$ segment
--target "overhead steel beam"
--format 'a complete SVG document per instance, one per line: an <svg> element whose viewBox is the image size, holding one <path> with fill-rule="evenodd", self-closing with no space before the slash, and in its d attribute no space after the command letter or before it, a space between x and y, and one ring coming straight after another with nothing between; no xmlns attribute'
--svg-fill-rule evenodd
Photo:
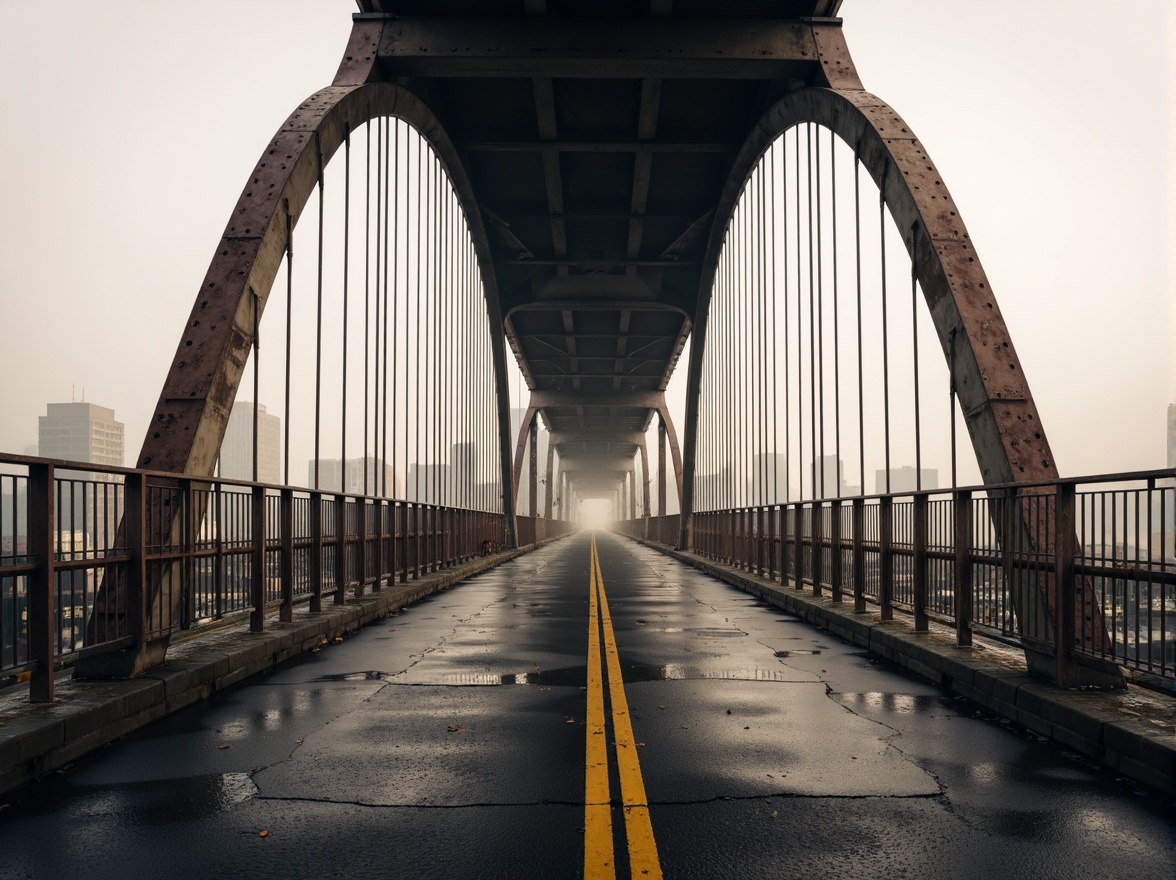
<svg viewBox="0 0 1176 880"><path fill-rule="evenodd" d="M536 152L631 153L642 154L665 153L724 153L736 151L740 145L718 142L646 142L626 140L562 140L558 141L471 141L460 144L459 149L469 152Z"/></svg>
<svg viewBox="0 0 1176 880"><path fill-rule="evenodd" d="M524 18L473 19L386 18L377 55L389 77L623 78L788 80L811 70L817 64L817 48L810 23L798 21L654 18L647 19L575 18L529 16Z"/></svg>
<svg viewBox="0 0 1176 880"><path fill-rule="evenodd" d="M549 442L554 446L584 442L600 442L604 441L629 444L638 447L645 438L644 433L637 431L628 431L604 428L575 431L552 431L549 436Z"/></svg>
<svg viewBox="0 0 1176 880"><path fill-rule="evenodd" d="M665 396L663 392L616 392L605 394L594 394L566 391L544 390L532 390L530 397L530 405L540 409L551 407L641 407L651 409L659 409L665 406Z"/></svg>

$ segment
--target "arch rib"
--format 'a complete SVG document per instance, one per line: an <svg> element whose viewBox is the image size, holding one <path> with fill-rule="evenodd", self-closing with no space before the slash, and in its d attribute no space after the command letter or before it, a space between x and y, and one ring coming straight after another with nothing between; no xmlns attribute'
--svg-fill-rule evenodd
<svg viewBox="0 0 1176 880"><path fill-rule="evenodd" d="M138 468L204 477L213 474L230 413L261 316L292 232L326 165L354 129L378 117L391 116L409 123L430 144L446 171L463 208L478 259L488 315L499 422L499 465L508 543L516 544L515 518L511 498L511 468L505 342L498 291L485 230L472 187L452 141L431 109L414 93L395 84L356 82L325 87L301 103L273 136L255 166L229 220L201 286L168 373L138 459ZM149 606L167 605L159 618L179 621L180 589L167 578L150 585ZM129 660L128 671L134 673L161 661L168 641L166 635ZM97 609L89 627L96 640L102 640L106 620ZM120 607L100 594L95 607Z"/></svg>
<svg viewBox="0 0 1176 880"><path fill-rule="evenodd" d="M830 130L851 146L882 193L887 208L916 267L917 276L953 380L985 485L1054 479L1058 473L1045 433L1004 319L954 200L920 141L901 117L881 99L859 88L805 88L778 100L757 122L733 162L710 231L698 296L687 381L684 492L680 545L689 547L698 427L701 373L706 344L710 298L724 235L745 180L776 137L798 123L814 122ZM1031 668L1042 672L1051 666L1054 590L1048 589L1018 598L1019 619L1044 621L1044 630L1023 633ZM1044 552L1052 551L1053 535L1036 534L1031 545ZM1087 602L1084 613L1089 616L1098 612Z"/></svg>

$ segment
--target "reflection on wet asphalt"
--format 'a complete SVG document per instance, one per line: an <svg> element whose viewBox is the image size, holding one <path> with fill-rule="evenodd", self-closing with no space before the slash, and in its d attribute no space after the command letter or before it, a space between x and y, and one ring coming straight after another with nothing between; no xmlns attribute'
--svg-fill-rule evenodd
<svg viewBox="0 0 1176 880"><path fill-rule="evenodd" d="M0 877L269 876L576 877L581 872L589 542L586 535L558 542L410 607L347 638L148 728L10 796L0 815ZM1176 877L1171 808L1089 763L896 670L866 653L675 561L615 537L600 535L598 547L659 852L666 877Z"/></svg>

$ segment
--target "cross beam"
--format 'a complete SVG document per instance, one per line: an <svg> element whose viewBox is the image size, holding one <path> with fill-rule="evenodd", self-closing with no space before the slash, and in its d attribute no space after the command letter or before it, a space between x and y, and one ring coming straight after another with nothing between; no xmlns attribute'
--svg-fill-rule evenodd
<svg viewBox="0 0 1176 880"><path fill-rule="evenodd" d="M530 16L492 19L448 18L386 18L378 51L379 63L391 77L630 78L785 80L805 77L817 62L817 45L810 22L687 18L575 18Z"/></svg>

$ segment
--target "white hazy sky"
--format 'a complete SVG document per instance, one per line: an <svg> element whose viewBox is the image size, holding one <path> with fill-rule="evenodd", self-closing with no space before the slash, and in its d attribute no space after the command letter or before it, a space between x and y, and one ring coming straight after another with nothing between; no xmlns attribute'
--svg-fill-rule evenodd
<svg viewBox="0 0 1176 880"><path fill-rule="evenodd" d="M73 387L88 400L113 407L127 426L128 462L132 464L187 315L229 211L266 140L302 98L330 82L349 33L353 0L202 0L198 2L0 0L0 366L0 451L23 452L36 441L37 418L47 401L68 401ZM1063 474L1075 475L1164 466L1165 407L1176 399L1174 364L1176 82L1174 5L1168 0L1143 0L1118 16L1114 6L1082 0L987 0L981 4L932 0L845 0L842 10L849 44L867 88L894 105L926 145L960 207L1004 312Z"/></svg>

